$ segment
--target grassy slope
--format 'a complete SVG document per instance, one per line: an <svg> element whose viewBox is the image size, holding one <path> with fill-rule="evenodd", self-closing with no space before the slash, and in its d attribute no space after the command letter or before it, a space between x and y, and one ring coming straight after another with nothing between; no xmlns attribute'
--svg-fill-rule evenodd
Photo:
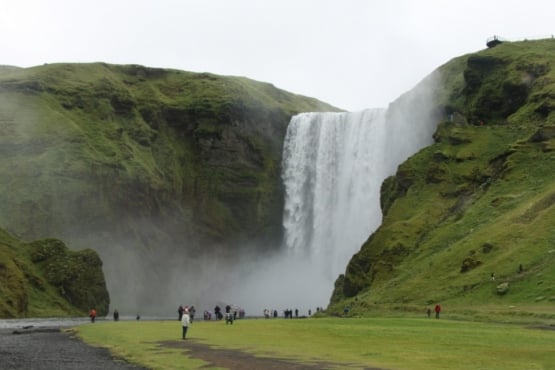
<svg viewBox="0 0 555 370"><path fill-rule="evenodd" d="M436 302L441 302L453 309L480 311L482 306L496 306L504 313L514 315L522 308L543 315L544 307L551 307L555 298L555 180L555 114L551 108L555 103L555 40L544 40L535 42L507 43L479 53L458 58L442 67L444 86L438 105L447 113L436 134L436 143L415 155L399 167L396 177L388 179L381 190L386 213L382 225L368 240L350 262L345 275L338 279L330 310L339 313L346 304L352 307L351 314L368 314L379 306L410 307L419 311ZM502 282L510 283L507 294L497 294L497 287ZM490 281L490 273L495 273L496 281ZM455 111L453 123L447 118Z"/></svg>
<svg viewBox="0 0 555 370"><path fill-rule="evenodd" d="M88 343L109 348L113 353L130 361L154 369L214 369L207 362L191 358L187 348L190 341L199 342L218 348L231 348L265 357L281 358L308 363L315 361L332 363L342 369L362 369L373 368L396 369L554 369L555 354L552 349L552 331L524 328L517 325L473 323L431 319L403 318L377 318L373 319L240 320L231 326L218 322L197 322L189 328L188 342L180 340L180 322L108 322L77 327L78 336ZM159 346L159 342L171 342L173 347Z"/></svg>
<svg viewBox="0 0 555 370"><path fill-rule="evenodd" d="M39 240L29 243L23 243L0 229L0 317L30 317L81 316L87 313L89 309L95 307L100 314L107 314L109 298L102 270L102 264L96 252L89 249L77 252L69 251L62 242L52 239Z"/></svg>

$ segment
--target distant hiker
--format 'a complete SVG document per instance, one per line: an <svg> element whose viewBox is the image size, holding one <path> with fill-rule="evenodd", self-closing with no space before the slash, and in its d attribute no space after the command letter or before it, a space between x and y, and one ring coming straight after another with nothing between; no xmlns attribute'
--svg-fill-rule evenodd
<svg viewBox="0 0 555 370"><path fill-rule="evenodd" d="M192 321L193 322L196 310L194 306L195 305L191 305L191 307L189 309L190 322L192 325Z"/></svg>
<svg viewBox="0 0 555 370"><path fill-rule="evenodd" d="M95 321L95 319L97 314L95 309L93 307L90 311L89 316L91 318L91 322L94 323Z"/></svg>
<svg viewBox="0 0 555 370"><path fill-rule="evenodd" d="M181 304L178 308L178 320L181 321L183 315L184 309L182 305Z"/></svg>
<svg viewBox="0 0 555 370"><path fill-rule="evenodd" d="M115 309L113 315L114 321L119 321L119 313L117 309Z"/></svg>
<svg viewBox="0 0 555 370"><path fill-rule="evenodd" d="M431 316L431 310L428 306L426 313L427 313L427 317L430 318Z"/></svg>
<svg viewBox="0 0 555 370"><path fill-rule="evenodd" d="M494 273L491 273L490 279L491 281L495 281L495 277Z"/></svg>
<svg viewBox="0 0 555 370"><path fill-rule="evenodd" d="M181 321L182 327L182 339L186 339L186 335L190 324L190 320L189 313L187 309L184 309Z"/></svg>
<svg viewBox="0 0 555 370"><path fill-rule="evenodd" d="M435 309L434 307L435 315L436 319L439 319L440 314L441 310L441 308L440 304L436 304Z"/></svg>

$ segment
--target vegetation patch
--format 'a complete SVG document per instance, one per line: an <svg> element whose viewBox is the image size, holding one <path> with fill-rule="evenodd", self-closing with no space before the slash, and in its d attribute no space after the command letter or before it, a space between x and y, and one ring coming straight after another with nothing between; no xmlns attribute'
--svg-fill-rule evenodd
<svg viewBox="0 0 555 370"><path fill-rule="evenodd" d="M108 312L109 298L102 270L102 264L97 253L92 250L70 251L61 240L51 239L39 240L28 243L17 240L0 229L0 313L0 317L14 318L19 317L46 317L76 315L81 316L86 315L91 308L95 308L100 315L104 315Z"/></svg>

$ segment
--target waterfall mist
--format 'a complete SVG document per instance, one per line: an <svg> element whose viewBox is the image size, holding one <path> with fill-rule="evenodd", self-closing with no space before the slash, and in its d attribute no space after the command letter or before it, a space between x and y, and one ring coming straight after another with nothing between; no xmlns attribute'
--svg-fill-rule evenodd
<svg viewBox="0 0 555 370"><path fill-rule="evenodd" d="M395 101L386 109L375 109L346 113L304 113L294 116L289 124L283 150L282 176L286 193L283 220L285 233L284 245L279 254L253 264L245 280L245 289L249 294L240 298L245 304L251 304L258 310L265 308L299 308L304 315L310 309L326 306L333 290L335 279L344 271L351 257L381 223L380 188L385 178L395 173L398 165L422 148L431 144L438 118L433 105L438 76L434 73L422 81L418 86Z"/></svg>

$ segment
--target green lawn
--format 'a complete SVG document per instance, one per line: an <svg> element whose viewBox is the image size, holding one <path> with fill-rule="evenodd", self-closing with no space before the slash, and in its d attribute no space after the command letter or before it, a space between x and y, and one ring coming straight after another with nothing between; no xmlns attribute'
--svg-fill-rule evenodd
<svg viewBox="0 0 555 370"><path fill-rule="evenodd" d="M405 318L322 318L318 319L257 319L236 321L234 325L227 325L223 322L195 322L189 330L189 340L208 344L212 346L237 349L261 356L281 357L303 362L318 361L337 363L337 369L361 369L368 367L391 369L504 369L555 369L555 330L543 330L512 324L495 324L445 320ZM155 369L206 369L207 362L189 358L187 354L187 341L181 341L181 324L177 321L157 321L102 322L75 327L78 336L88 343L109 348L115 354L135 363ZM182 345L183 350L159 346L159 342L174 340Z"/></svg>

